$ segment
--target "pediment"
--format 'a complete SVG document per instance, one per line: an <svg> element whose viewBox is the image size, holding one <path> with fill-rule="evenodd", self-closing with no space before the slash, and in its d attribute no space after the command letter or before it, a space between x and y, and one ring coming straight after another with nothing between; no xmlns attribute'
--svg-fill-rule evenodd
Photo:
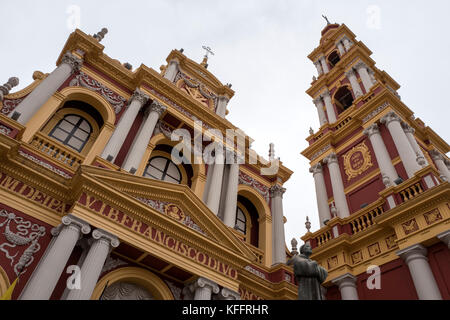
<svg viewBox="0 0 450 320"><path fill-rule="evenodd" d="M81 176L89 179L89 188L95 188L94 184L109 189L108 193L114 193L121 203L129 203L132 207L143 206L148 208L149 213L158 224L171 224L175 228L182 230L197 240L201 241L207 238L226 251L230 250L252 261L257 259L255 254L239 239L233 233L194 193L188 186L175 184L133 175L127 173L90 166L81 166L80 171Z"/></svg>

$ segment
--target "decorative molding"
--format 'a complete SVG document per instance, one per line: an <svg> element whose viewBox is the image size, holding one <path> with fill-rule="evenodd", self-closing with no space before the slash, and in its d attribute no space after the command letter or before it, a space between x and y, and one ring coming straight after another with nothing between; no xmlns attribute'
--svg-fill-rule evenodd
<svg viewBox="0 0 450 320"><path fill-rule="evenodd" d="M363 123L365 123L374 117L378 114L380 113L390 105L388 104L390 103L386 102L384 103L375 109L373 111L363 118Z"/></svg>
<svg viewBox="0 0 450 320"><path fill-rule="evenodd" d="M115 114L119 114L126 105L127 99L124 98L96 80L92 78L85 73L81 72L70 81L69 86L81 86L89 89L98 93L108 101L112 106L115 112ZM135 98L134 94L131 99Z"/></svg>
<svg viewBox="0 0 450 320"><path fill-rule="evenodd" d="M311 156L311 161L315 160L316 159L331 148L331 145L326 145L326 146L322 148L315 153Z"/></svg>
<svg viewBox="0 0 450 320"><path fill-rule="evenodd" d="M347 176L348 181L360 175L371 167L373 166L372 160L369 149L364 142L363 142L358 145L354 147L349 151L345 154L343 156L344 169Z"/></svg>
<svg viewBox="0 0 450 320"><path fill-rule="evenodd" d="M101 274L112 270L124 265L128 265L128 263L120 259L115 259L109 256L108 256L103 267L101 271Z"/></svg>
<svg viewBox="0 0 450 320"><path fill-rule="evenodd" d="M164 281L169 288L171 292L174 297L174 300L181 300L181 297L182 289L178 287L172 282L168 280L164 280Z"/></svg>
<svg viewBox="0 0 450 320"><path fill-rule="evenodd" d="M266 280L267 280L267 278L265 274L249 265L247 265L244 269L257 276Z"/></svg>
<svg viewBox="0 0 450 320"><path fill-rule="evenodd" d="M8 136L12 131L13 130L1 124L0 125L0 134L6 135Z"/></svg>
<svg viewBox="0 0 450 320"><path fill-rule="evenodd" d="M263 196L267 202L268 204L270 200L270 195L269 188L248 175L241 171L239 171L239 184L243 184L251 186L253 188Z"/></svg>
<svg viewBox="0 0 450 320"><path fill-rule="evenodd" d="M5 99L3 102L3 107L2 105L1 113L5 115L9 115L25 98L25 97L22 98L10 100L11 99Z"/></svg>
<svg viewBox="0 0 450 320"><path fill-rule="evenodd" d="M59 175L65 178L66 179L71 179L72 177L70 175L63 171L55 167L49 163L43 161L30 154L26 153L21 150L19 150L18 153L22 156L36 163L41 166L46 168Z"/></svg>

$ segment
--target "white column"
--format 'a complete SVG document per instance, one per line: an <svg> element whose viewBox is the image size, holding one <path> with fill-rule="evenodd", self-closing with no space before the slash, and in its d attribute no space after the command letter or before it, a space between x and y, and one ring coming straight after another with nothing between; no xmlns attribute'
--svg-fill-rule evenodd
<svg viewBox="0 0 450 320"><path fill-rule="evenodd" d="M380 169L380 172L383 177L383 181L387 187L394 185L394 181L398 179L398 174L395 169L383 140L380 134L378 124L374 123L363 131L364 134L368 136L374 150L376 159ZM386 175L389 180L388 182L385 177Z"/></svg>
<svg viewBox="0 0 450 320"><path fill-rule="evenodd" d="M117 237L101 229L97 229L92 232L92 243L88 253L84 261L80 271L81 279L81 289L72 289L67 296L67 300L89 300L97 283L100 274L110 250L114 247L118 247L119 241Z"/></svg>
<svg viewBox="0 0 450 320"><path fill-rule="evenodd" d="M103 158L111 162L113 162L119 152L121 147L127 136L131 127L135 120L137 115L144 104L148 101L149 97L138 89L137 88L130 99L130 103L120 120L102 154L102 158Z"/></svg>
<svg viewBox="0 0 450 320"><path fill-rule="evenodd" d="M165 78L172 82L174 82L174 81L179 69L179 61L176 59L174 59L170 61L165 72L164 77Z"/></svg>
<svg viewBox="0 0 450 320"><path fill-rule="evenodd" d="M222 181L223 177L224 167L224 156L223 152L218 152L215 156L214 170L213 170L212 174L210 187L208 191L207 201L206 203L213 213L218 214L219 207L220 201Z"/></svg>
<svg viewBox="0 0 450 320"><path fill-rule="evenodd" d="M357 70L360 76L366 92L369 92L373 85L372 79L371 78L368 72L368 68L366 64L364 62L360 61L355 66L356 70Z"/></svg>
<svg viewBox="0 0 450 320"><path fill-rule="evenodd" d="M419 165L416 160L416 155L409 141L400 124L401 119L398 115L391 111L381 119L381 123L386 125L392 137L399 154L409 178L413 177L416 172L422 168Z"/></svg>
<svg viewBox="0 0 450 320"><path fill-rule="evenodd" d="M272 247L273 255L273 259L272 263L275 264L282 263L282 264L286 263L285 240L284 220L283 207L282 201L283 195L286 189L278 185L274 185L270 190L271 201L272 223L272 238L273 242Z"/></svg>
<svg viewBox="0 0 450 320"><path fill-rule="evenodd" d="M319 215L320 225L321 227L325 225L324 221L332 219L331 218L330 210L328 204L328 199L323 172L323 166L319 163L310 168L310 172L314 174L313 175L315 183L316 197Z"/></svg>
<svg viewBox="0 0 450 320"><path fill-rule="evenodd" d="M146 149L155 129L157 123L160 118L167 108L156 101L153 101L152 103L146 111L148 115L131 148L127 155L125 163L123 167L126 170L134 174L139 166L145 153Z"/></svg>
<svg viewBox="0 0 450 320"><path fill-rule="evenodd" d="M422 167L429 165L419 145L418 144L416 139L414 135L415 131L416 130L407 124L408 123L403 122L401 124L404 131L410 144L414 151L416 155L416 160L418 164Z"/></svg>
<svg viewBox="0 0 450 320"><path fill-rule="evenodd" d="M329 69L325 56L322 56L320 59L320 60L322 67L324 73L327 74L329 71Z"/></svg>
<svg viewBox="0 0 450 320"><path fill-rule="evenodd" d="M218 294L219 292L219 286L214 282L208 279L201 277L200 277L188 286L190 290L193 294L193 299L196 300L211 300L212 298L212 294Z"/></svg>
<svg viewBox="0 0 450 320"><path fill-rule="evenodd" d="M227 288L222 288L219 293L218 295L218 299L221 300L241 300L241 298L238 292L233 291Z"/></svg>
<svg viewBox="0 0 450 320"><path fill-rule="evenodd" d="M447 231L437 235L438 240L439 239L447 245L447 246L450 250L450 230Z"/></svg>
<svg viewBox="0 0 450 320"><path fill-rule="evenodd" d="M329 123L331 124L337 121L337 118L335 112L334 107L332 103L330 93L327 89L321 96L325 103L326 111L327 111L328 119Z"/></svg>
<svg viewBox="0 0 450 320"><path fill-rule="evenodd" d="M225 118L226 112L226 108L229 101L229 99L225 96L219 96L218 99L217 107L216 112L220 117Z"/></svg>
<svg viewBox="0 0 450 320"><path fill-rule="evenodd" d="M442 297L433 274L428 261L427 254L427 250L422 244L417 244L397 252L397 255L401 257L407 264L416 289L416 291L420 300L442 300Z"/></svg>
<svg viewBox="0 0 450 320"><path fill-rule="evenodd" d="M441 175L442 176L440 177L445 179L443 180L450 181L450 172L444 161L444 158L440 152L436 150L432 150L431 149L430 154L438 169Z"/></svg>
<svg viewBox="0 0 450 320"><path fill-rule="evenodd" d="M342 39L346 52L347 52L351 49L352 43L347 37L345 37Z"/></svg>
<svg viewBox="0 0 450 320"><path fill-rule="evenodd" d="M346 77L349 79L355 98L357 98L363 95L363 93L358 81L355 73L353 69L351 69L345 73Z"/></svg>
<svg viewBox="0 0 450 320"><path fill-rule="evenodd" d="M350 215L345 194L344 187L339 166L338 161L337 155L334 153L329 154L324 160L324 161L328 166L330 174L330 178L332 185L333 195L335 204L338 211L338 217L343 218L347 217Z"/></svg>
<svg viewBox="0 0 450 320"><path fill-rule="evenodd" d="M60 65L31 92L15 109L10 115L10 117L14 117L20 124L25 124L44 103L48 100L69 77L70 75L79 71L83 61L68 51L63 57ZM18 113L20 116L16 117Z"/></svg>
<svg viewBox="0 0 450 320"><path fill-rule="evenodd" d="M71 215L67 215L62 218L62 226L59 230L59 234L53 234L58 237L53 243L51 249L42 259L41 266L33 274L27 285L26 289L22 294L20 300L48 300L52 293L76 244L82 234L88 234L90 231L90 226L82 220Z"/></svg>
<svg viewBox="0 0 450 320"><path fill-rule="evenodd" d="M324 108L324 105L321 97L319 97L314 100L313 101L317 109L320 123L320 127L321 126L327 123L327 120L326 115L323 108Z"/></svg>
<svg viewBox="0 0 450 320"><path fill-rule="evenodd" d="M339 51L341 58L345 53L345 49L343 43L340 41L339 40L336 44L337 47Z"/></svg>
<svg viewBox="0 0 450 320"><path fill-rule="evenodd" d="M318 74L318 76L319 76L323 74L323 71L320 60L319 60L314 63L314 64L317 70Z"/></svg>
<svg viewBox="0 0 450 320"><path fill-rule="evenodd" d="M345 274L331 281L338 286L341 294L341 299L344 300L359 300L356 283L357 278L354 276L348 273Z"/></svg>
<svg viewBox="0 0 450 320"><path fill-rule="evenodd" d="M239 164L236 157L235 159L235 163L230 164L230 167L228 179L228 184L226 190L226 194L224 214L224 224L229 227L234 228L236 219L236 210L238 193L239 173Z"/></svg>
<svg viewBox="0 0 450 320"><path fill-rule="evenodd" d="M211 164L208 164L207 174L205 188L204 186L203 198L203 202L206 203L207 203L208 196L212 179L214 167L214 163L209 163Z"/></svg>

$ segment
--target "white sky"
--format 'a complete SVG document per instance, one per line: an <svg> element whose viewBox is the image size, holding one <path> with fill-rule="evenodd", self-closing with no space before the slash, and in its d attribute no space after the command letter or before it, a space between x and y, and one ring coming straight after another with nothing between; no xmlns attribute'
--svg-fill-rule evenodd
<svg viewBox="0 0 450 320"><path fill-rule="evenodd" d="M305 216L310 216L313 231L319 227L313 178L309 171L309 161L299 153L307 147L306 139L310 125L317 131L318 125L317 111L306 92L317 70L306 56L319 44L320 32L325 25L322 14L327 15L331 22L344 23L374 52L372 56L381 70L386 70L402 87L399 91L403 101L428 125L446 141L450 139L448 89L450 40L448 36L450 1L415 1L409 0L383 1L347 0L343 1L291 0L267 1L263 0L183 1L179 0L123 1L21 1L2 1L0 13L0 80L3 84L11 76L19 76L20 84L13 92L31 83L33 71L51 72L70 32L68 25L75 20L69 9L73 4L80 8L80 29L91 35L106 27L110 30L102 42L109 56L137 67L142 63L158 71L173 48L185 48L184 53L193 60L201 61L203 54L202 45L209 45L216 54L209 59L209 69L223 83L232 83L236 94L229 104L230 113L227 118L256 140L252 146L258 153L267 157L269 142L275 142L276 155L295 173L286 184L287 191L284 196L284 213L288 220L286 227L286 240L289 247L292 237L300 238L305 232Z"/></svg>

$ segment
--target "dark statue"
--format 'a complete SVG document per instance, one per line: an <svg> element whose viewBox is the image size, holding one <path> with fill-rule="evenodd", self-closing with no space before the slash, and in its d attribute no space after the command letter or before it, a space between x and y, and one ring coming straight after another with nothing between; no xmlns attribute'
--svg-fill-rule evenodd
<svg viewBox="0 0 450 320"><path fill-rule="evenodd" d="M295 276L298 282L298 300L323 300L322 295L321 285L326 279L328 274L326 270L317 263L316 261L309 259L312 253L311 247L308 243L300 247L300 253L293 256L287 263L289 265L293 265Z"/></svg>

